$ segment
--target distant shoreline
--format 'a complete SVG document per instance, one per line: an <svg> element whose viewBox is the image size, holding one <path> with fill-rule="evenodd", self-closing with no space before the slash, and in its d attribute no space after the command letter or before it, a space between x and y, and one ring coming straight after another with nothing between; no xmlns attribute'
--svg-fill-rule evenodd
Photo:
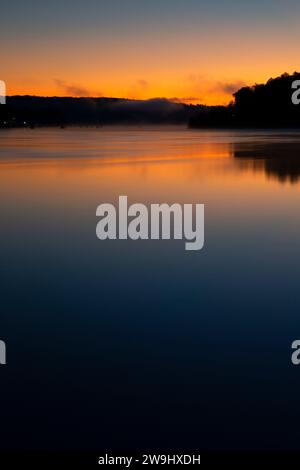
<svg viewBox="0 0 300 470"><path fill-rule="evenodd" d="M180 124L185 125L191 129L300 129L300 102L291 99L295 91L295 84L300 83L300 73L295 72L291 75L285 73L274 79L270 79L266 83L250 87L245 86L233 93L233 101L227 106L213 106L185 104L163 98L157 98L146 100L132 100L121 98L48 97L21 95L6 97L6 104L0 105L0 128L39 127L52 127L89 126L98 127L110 125L161 125Z"/></svg>

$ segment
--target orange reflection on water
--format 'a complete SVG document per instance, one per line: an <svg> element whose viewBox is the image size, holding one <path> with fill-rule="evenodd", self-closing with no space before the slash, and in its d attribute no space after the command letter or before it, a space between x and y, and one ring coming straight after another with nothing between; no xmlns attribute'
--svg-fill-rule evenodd
<svg viewBox="0 0 300 470"><path fill-rule="evenodd" d="M80 207L93 214L96 206L103 201L116 201L120 194L128 195L130 201L151 202L203 202L210 205L214 212L222 212L230 204L236 208L236 217L244 208L252 206L258 215L262 207L260 201L272 200L272 205L282 197L287 188L278 186L278 179L270 180L262 153L260 159L251 158L251 153L243 158L240 151L251 144L254 158L253 144L263 136L235 131L193 131L181 127L159 128L137 128L71 129L48 129L3 131L0 135L0 194L3 201L12 206L20 204L29 208L42 207L46 210L52 210L63 207L66 213ZM299 193L298 186L294 186L294 201L299 201Z"/></svg>

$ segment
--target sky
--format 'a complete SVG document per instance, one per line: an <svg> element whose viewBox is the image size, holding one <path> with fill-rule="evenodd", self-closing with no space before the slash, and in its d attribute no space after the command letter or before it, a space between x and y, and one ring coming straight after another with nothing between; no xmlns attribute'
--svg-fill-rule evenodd
<svg viewBox="0 0 300 470"><path fill-rule="evenodd" d="M188 103L227 104L232 98L232 93L242 86L262 82L286 72L300 71L300 4L299 0L170 0L46 0L11 0L1 7L1 24L0 33L1 67L0 79L6 81L7 95L28 94L48 96L105 96L144 99L163 97Z"/></svg>

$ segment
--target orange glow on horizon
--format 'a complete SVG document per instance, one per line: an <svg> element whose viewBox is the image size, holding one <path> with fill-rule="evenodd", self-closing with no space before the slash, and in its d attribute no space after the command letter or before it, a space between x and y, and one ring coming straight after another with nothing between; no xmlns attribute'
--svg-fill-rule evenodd
<svg viewBox="0 0 300 470"><path fill-rule="evenodd" d="M128 31L120 30L117 35L100 31L84 30L80 36L74 36L72 32L64 31L43 36L39 35L35 42L31 36L23 36L21 45L12 35L9 41L9 48L4 48L1 58L2 74L1 79L6 82L8 96L14 95L111 97L133 99L165 98L190 104L225 105L233 99L232 94L242 86L266 82L269 78L278 76L285 72L292 73L297 69L297 39L300 33L296 17L280 35L277 25L273 26L266 24L257 25L254 33L252 24L237 23L225 25L219 20L198 29L191 26L178 31L173 27L157 30L155 34L151 31L135 29Z"/></svg>
<svg viewBox="0 0 300 470"><path fill-rule="evenodd" d="M177 81L172 77L157 78L149 80L141 79L133 80L129 78L122 83L118 82L117 77L111 77L111 80L106 81L102 80L101 84L87 77L79 78L73 82L71 77L64 80L51 79L37 80L25 79L21 81L14 76L10 79L6 79L7 91L7 96L22 95L69 97L107 97L142 100L158 98L165 98L177 102L196 105L196 104L211 105L228 105L233 99L233 93L243 86L251 86L256 83L264 83L271 77L279 76L286 71L291 74L296 70L291 67L288 69L280 67L273 73L267 72L250 75L246 78L230 79L216 80L206 77L202 79L200 75L193 78L192 74Z"/></svg>

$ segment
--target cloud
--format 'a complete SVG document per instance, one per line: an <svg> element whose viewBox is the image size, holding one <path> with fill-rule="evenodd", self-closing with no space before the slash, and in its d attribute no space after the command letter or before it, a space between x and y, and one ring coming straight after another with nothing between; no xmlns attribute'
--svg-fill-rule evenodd
<svg viewBox="0 0 300 470"><path fill-rule="evenodd" d="M143 88L147 88L149 84L148 83L145 79L139 79L138 81L137 79L137 84L141 86Z"/></svg>
<svg viewBox="0 0 300 470"><path fill-rule="evenodd" d="M215 90L223 91L224 93L229 94L231 95L242 87L246 85L245 82L244 82L240 80L236 80L238 81L228 82L217 82L216 87L215 85Z"/></svg>
<svg viewBox="0 0 300 470"><path fill-rule="evenodd" d="M171 102L178 103L198 103L202 101L202 99L201 97L189 96L188 97L184 97L180 98L176 97L173 97L169 99Z"/></svg>
<svg viewBox="0 0 300 470"><path fill-rule="evenodd" d="M245 86L245 82L239 79L229 80L218 80L209 76L200 74L191 73L185 77L185 79L192 94L191 96L201 95L204 99L212 95L218 95L222 94L231 96L235 92L242 87ZM200 101L198 98L198 102Z"/></svg>
<svg viewBox="0 0 300 470"><path fill-rule="evenodd" d="M70 95L76 97L80 97L91 96L90 92L87 88L80 86L68 83L66 81L58 79L54 80L58 88L68 95Z"/></svg>
<svg viewBox="0 0 300 470"><path fill-rule="evenodd" d="M128 90L128 96L133 99L143 98L145 90L149 87L149 82L146 80L142 78L135 80L134 83L131 84Z"/></svg>

